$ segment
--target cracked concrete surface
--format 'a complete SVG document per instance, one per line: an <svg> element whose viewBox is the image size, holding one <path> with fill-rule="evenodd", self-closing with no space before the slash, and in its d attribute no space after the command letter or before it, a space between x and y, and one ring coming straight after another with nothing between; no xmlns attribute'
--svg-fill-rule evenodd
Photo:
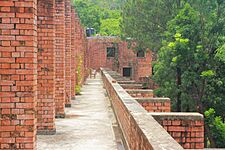
<svg viewBox="0 0 225 150"><path fill-rule="evenodd" d="M37 146L38 150L117 150L117 145L115 137L112 126L113 122L115 121L112 116L113 116L108 98L106 96L102 81L98 73L96 79L88 79L86 83L82 89L82 95L75 98L77 99L72 101L72 108L66 108L66 119L56 119L56 128L57 132L56 135L38 135Z"/></svg>

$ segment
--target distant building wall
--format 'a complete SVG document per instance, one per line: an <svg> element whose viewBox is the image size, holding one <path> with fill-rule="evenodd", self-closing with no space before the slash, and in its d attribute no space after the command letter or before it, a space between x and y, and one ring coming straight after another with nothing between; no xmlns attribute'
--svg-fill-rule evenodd
<svg viewBox="0 0 225 150"><path fill-rule="evenodd" d="M144 77L153 75L152 74L152 52L148 49L145 53L145 57L137 57L137 52L133 50L128 48L128 43L119 39L118 37L107 37L98 36L94 37L88 37L88 51L89 55L90 65L89 67L93 69L99 70L100 67L109 68L123 74L123 68L131 68L131 79L138 81L141 81ZM110 48L113 47L117 50L116 51L115 57L107 57L107 48Z"/></svg>

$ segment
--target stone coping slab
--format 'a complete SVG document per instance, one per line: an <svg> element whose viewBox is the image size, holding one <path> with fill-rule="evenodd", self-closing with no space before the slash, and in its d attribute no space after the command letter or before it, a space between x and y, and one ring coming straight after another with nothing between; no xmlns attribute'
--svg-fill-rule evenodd
<svg viewBox="0 0 225 150"><path fill-rule="evenodd" d="M119 84L136 84L137 82L133 80L128 80L130 81L118 81ZM138 84L139 84L139 83L138 82Z"/></svg>
<svg viewBox="0 0 225 150"><path fill-rule="evenodd" d="M148 114L149 116L153 116L155 118L165 119L176 120L178 119L183 120L203 120L204 118L202 114L198 113L193 113L177 112L168 112L170 113L166 112L149 112Z"/></svg>
<svg viewBox="0 0 225 150"><path fill-rule="evenodd" d="M132 93L145 93L152 92L153 94L153 90L149 89L125 89L127 92Z"/></svg>
<svg viewBox="0 0 225 150"><path fill-rule="evenodd" d="M143 89L143 88L142 84L119 84L125 89Z"/></svg>
<svg viewBox="0 0 225 150"><path fill-rule="evenodd" d="M112 77L119 82L120 81L130 81L130 79L129 78L117 77Z"/></svg>
<svg viewBox="0 0 225 150"><path fill-rule="evenodd" d="M153 98L135 98L138 102L142 103L143 102L170 102L170 98L163 98L159 97L161 98L155 97Z"/></svg>

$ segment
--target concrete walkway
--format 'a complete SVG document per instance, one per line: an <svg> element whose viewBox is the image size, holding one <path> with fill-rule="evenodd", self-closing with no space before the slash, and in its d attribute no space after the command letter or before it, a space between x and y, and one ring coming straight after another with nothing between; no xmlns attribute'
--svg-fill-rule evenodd
<svg viewBox="0 0 225 150"><path fill-rule="evenodd" d="M67 115L65 119L56 119L56 127L57 131L56 135L44 135L38 136L38 145L37 143L38 150L117 150L117 145L112 125L114 121L113 115L108 98L107 99L105 91L103 88L102 82L99 73L95 79L88 79L86 85L83 86L82 91L82 95L77 97L72 103L72 108L67 108L66 113Z"/></svg>

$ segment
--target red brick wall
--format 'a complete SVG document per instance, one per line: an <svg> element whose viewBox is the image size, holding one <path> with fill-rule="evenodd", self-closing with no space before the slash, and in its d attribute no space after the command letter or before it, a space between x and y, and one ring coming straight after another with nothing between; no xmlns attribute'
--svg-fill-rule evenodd
<svg viewBox="0 0 225 150"><path fill-rule="evenodd" d="M53 0L38 0L38 31L37 29L38 37L38 84L37 88L38 92L37 113L37 125L38 133L41 134L53 134L56 132L55 127L55 104L54 100L55 96L55 54L54 50L55 38L54 21L55 7L55 1Z"/></svg>
<svg viewBox="0 0 225 150"><path fill-rule="evenodd" d="M137 98L152 98L154 96L153 91L154 90L146 89L147 90L143 89L127 89L127 91L126 89L127 93L131 95L132 97Z"/></svg>
<svg viewBox="0 0 225 150"><path fill-rule="evenodd" d="M80 36L79 31L79 18L77 12L75 15L75 61L76 67L75 65L76 71L76 75L75 73L76 77L75 80L75 84L78 85L78 76L77 71L79 60L79 55L78 57L79 52L80 38L79 34Z"/></svg>
<svg viewBox="0 0 225 150"><path fill-rule="evenodd" d="M37 0L19 0L21 1L13 0L1 0L0 3L0 52L0 149L8 150L11 149L35 149L36 133L36 128L35 109L37 98L37 49L37 37L36 28Z"/></svg>
<svg viewBox="0 0 225 150"><path fill-rule="evenodd" d="M86 45L87 44L86 41L85 31L84 29L81 24L80 26L80 32L81 40L80 51L80 55L82 59L81 72L81 85L83 85L85 80L85 71L86 73L85 59L86 55L85 57Z"/></svg>
<svg viewBox="0 0 225 150"><path fill-rule="evenodd" d="M138 58L136 52L133 51L135 50L129 49L128 48L128 44L127 42L123 42L119 48L119 57L120 55L119 61L121 65L120 69L119 70L120 73L123 74L123 67L132 67L132 79L137 81L141 81L141 78L152 75L152 53L150 50L146 51L145 57L141 58Z"/></svg>
<svg viewBox="0 0 225 150"><path fill-rule="evenodd" d="M65 72L66 70L65 77L66 95L65 103L66 107L71 107L71 1L69 0L65 0L65 43L66 41L65 46Z"/></svg>
<svg viewBox="0 0 225 150"><path fill-rule="evenodd" d="M146 111L151 112L171 112L171 106L170 99L168 98L136 98L137 102L143 106L141 107L144 107Z"/></svg>
<svg viewBox="0 0 225 150"><path fill-rule="evenodd" d="M113 64L114 58L107 58L106 55L106 51L107 47L111 47L114 45L111 43L120 43L119 39L117 38L107 38L95 37L91 37L89 38L88 39L88 50L90 62L91 62L89 67L94 69L99 70L100 67L109 68L113 69ZM95 58L99 58L100 59L95 59Z"/></svg>
<svg viewBox="0 0 225 150"><path fill-rule="evenodd" d="M75 54L76 70L76 85L82 85L84 83L85 79L87 66L85 66L86 58L86 51L87 45L85 33L84 29L81 24L81 23L77 14L75 16ZM80 75L79 75L77 74L79 66L78 68L79 63L80 65ZM79 77L80 76L80 79L78 79ZM80 61L81 59L81 63Z"/></svg>
<svg viewBox="0 0 225 150"><path fill-rule="evenodd" d="M88 40L88 49L90 62L91 62L89 67L95 69L99 69L100 67L107 68L118 71L119 73L123 74L123 67L131 67L132 69L132 77L130 77L134 80L139 81L144 77L153 75L152 74L152 52L148 50L144 58L138 58L136 57L136 53L132 49L128 49L128 43L120 40L119 38L113 37L103 37L99 36L101 37L89 37ZM111 47L116 45L114 44L117 43L118 45L118 54L119 68L117 67L115 62L115 58L107 58L106 55L106 51L107 47ZM99 58L100 59L95 59L95 58Z"/></svg>
<svg viewBox="0 0 225 150"><path fill-rule="evenodd" d="M75 60L75 11L74 6L71 6L71 96L74 100L75 96L75 83L76 75L75 77L76 70L75 65L76 67Z"/></svg>
<svg viewBox="0 0 225 150"><path fill-rule="evenodd" d="M56 4L55 25L55 78L56 76L55 83L55 98L56 116L59 117L65 117L65 21L64 23L65 17L65 4L64 0L55 0Z"/></svg>
<svg viewBox="0 0 225 150"><path fill-rule="evenodd" d="M193 113L168 113L156 114L152 113L153 117L160 123L175 140L186 149L203 149L204 147L204 123L203 116L200 115L196 113L192 114Z"/></svg>

